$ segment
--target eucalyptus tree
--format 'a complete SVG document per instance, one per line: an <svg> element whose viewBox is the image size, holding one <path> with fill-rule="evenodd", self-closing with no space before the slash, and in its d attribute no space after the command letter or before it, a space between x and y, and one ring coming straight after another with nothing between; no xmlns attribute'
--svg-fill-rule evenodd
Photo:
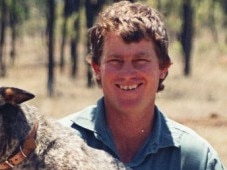
<svg viewBox="0 0 227 170"><path fill-rule="evenodd" d="M1 0L0 3L0 10L1 8L0 17L1 15L0 22L0 76L3 77L4 77L6 73L6 69L4 57L4 53L5 39L6 26L7 18L7 7L6 0Z"/></svg>
<svg viewBox="0 0 227 170"><path fill-rule="evenodd" d="M47 92L50 97L52 97L54 94L55 74L54 75L55 65L55 45L56 41L55 37L56 11L56 3L59 1L53 0L32 0L33 5L38 9L40 16L38 17L45 18L46 24L45 32L47 48Z"/></svg>
<svg viewBox="0 0 227 170"><path fill-rule="evenodd" d="M9 20L9 24L11 35L11 40L10 44L11 48L10 52L11 62L13 65L16 55L16 42L20 28L23 27L23 23L28 19L30 18L30 4L29 0L26 1L22 0L10 0L6 1L8 2Z"/></svg>
<svg viewBox="0 0 227 170"><path fill-rule="evenodd" d="M227 29L227 0L221 0L223 12L224 14L224 19L223 26L225 30ZM226 30L225 33L225 42L227 45L227 32Z"/></svg>
<svg viewBox="0 0 227 170"><path fill-rule="evenodd" d="M54 74L55 62L54 58L55 44L55 35L54 33L56 16L55 15L55 9L56 3L55 5L55 0L48 0L47 3L47 28L46 26L47 34L48 52L48 78L47 85L48 93L50 97L53 96L54 92Z"/></svg>
<svg viewBox="0 0 227 170"><path fill-rule="evenodd" d="M0 37L0 74L1 76L5 76L7 67L6 66L6 57L4 51L6 45L5 41L7 34L7 29L8 27L11 34L9 36L11 40L10 43L10 50L11 64L13 64L15 59L16 53L16 42L18 35L18 29L20 29L25 21L29 18L29 0L26 1L22 0L1 0L0 3L0 9L1 7L0 14L0 28L1 32Z"/></svg>
<svg viewBox="0 0 227 170"><path fill-rule="evenodd" d="M62 34L61 37L62 37L60 51L60 68L62 72L64 70L65 62L65 49L66 41L68 34L69 34L70 41L70 51L72 67L71 68L71 77L74 78L75 78L76 75L78 70L78 59L77 48L79 40L79 36L80 24L79 26L80 18L80 8L82 7L81 0L65 0L64 3L64 7L62 16L63 16ZM72 34L70 34L68 33L67 29L69 18L73 22L71 30L69 32Z"/></svg>
<svg viewBox="0 0 227 170"><path fill-rule="evenodd" d="M194 30L194 10L192 4L192 0L184 0L182 6L182 22L181 37L180 41L182 46L184 59L184 75L186 76L190 75L191 71L191 53L193 44Z"/></svg>

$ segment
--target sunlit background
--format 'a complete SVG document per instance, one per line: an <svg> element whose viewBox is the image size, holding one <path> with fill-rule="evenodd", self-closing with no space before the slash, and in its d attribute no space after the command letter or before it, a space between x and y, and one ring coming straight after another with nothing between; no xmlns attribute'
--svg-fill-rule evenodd
<svg viewBox="0 0 227 170"><path fill-rule="evenodd" d="M27 103L37 106L42 113L55 118L59 118L82 109L87 106L96 103L96 100L102 96L102 92L95 84L92 78L87 76L92 72L86 62L86 60L89 56L86 33L88 28L92 26L98 11L107 4L114 3L110 0L23 0L0 0L0 86L12 86L24 89L35 94L36 98ZM169 34L170 42L169 52L173 63L169 70L169 74L165 82L165 90L157 95L157 104L166 115L192 128L209 141L218 152L225 165L227 165L227 137L226 133L227 129L227 33L227 0L153 0L142 1L161 11L167 26Z"/></svg>

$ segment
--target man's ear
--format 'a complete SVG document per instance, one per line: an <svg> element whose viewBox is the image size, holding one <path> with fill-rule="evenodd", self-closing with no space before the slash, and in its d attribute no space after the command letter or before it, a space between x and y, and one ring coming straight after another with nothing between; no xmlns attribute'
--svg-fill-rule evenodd
<svg viewBox="0 0 227 170"><path fill-rule="evenodd" d="M93 62L92 61L91 65L94 72L97 80L100 80L100 65L97 64Z"/></svg>
<svg viewBox="0 0 227 170"><path fill-rule="evenodd" d="M165 79L168 73L168 68L169 70L170 65L165 66L164 68L160 69L160 79Z"/></svg>

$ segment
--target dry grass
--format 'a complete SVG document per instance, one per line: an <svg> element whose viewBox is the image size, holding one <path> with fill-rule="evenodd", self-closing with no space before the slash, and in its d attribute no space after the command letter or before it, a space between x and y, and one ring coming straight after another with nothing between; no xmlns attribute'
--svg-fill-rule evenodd
<svg viewBox="0 0 227 170"><path fill-rule="evenodd" d="M182 65L181 56L179 52L179 46L176 42L170 47L173 64L170 70L170 74L165 83L167 87L165 91L157 95L157 104L161 109L165 113L170 117L182 123L187 125L195 130L210 142L218 152L225 165L227 165L227 137L224 132L227 131L227 108L226 104L227 98L226 86L227 82L227 78L226 74L227 68L227 57L226 53L227 49L223 49L219 46L214 46L212 39L199 39L196 42L193 54L193 59L192 63L193 69L192 76L186 78L182 74ZM81 51L79 71L78 77L74 80L70 79L68 67L62 74L58 69L54 70L56 75L55 96L52 98L47 97L46 85L47 79L47 70L45 66L47 60L45 52L45 43L38 38L33 37L33 39L23 39L18 45L18 57L14 67L9 67L7 77L0 80L0 86L14 86L22 88L34 93L37 97L28 103L34 104L44 113L54 117L59 118L71 113L78 111L88 105L97 103L95 102L102 94L100 89L96 87L91 89L86 88L85 70L82 49Z"/></svg>

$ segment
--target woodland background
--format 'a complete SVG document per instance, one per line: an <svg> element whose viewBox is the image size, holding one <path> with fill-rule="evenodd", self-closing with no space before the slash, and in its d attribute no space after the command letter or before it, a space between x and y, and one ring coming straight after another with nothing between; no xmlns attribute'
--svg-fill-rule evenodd
<svg viewBox="0 0 227 170"><path fill-rule="evenodd" d="M107 4L114 3L110 0L1 0L0 3L0 86L12 86L22 88L35 94L36 98L28 102L39 108L41 112L57 119L82 109L88 105L95 104L97 99L102 95L101 89L98 88L93 81L91 71L86 63L86 59L89 55L89 51L86 34L87 28L91 27L98 11ZM162 12L169 32L170 42L170 54L173 64L170 69L169 74L165 82L166 89L157 95L157 104L161 109L165 113L170 117L192 128L210 142L218 152L225 165L227 165L227 137L226 133L227 129L227 74L227 33L226 29L227 25L227 0L144 0L143 2L153 6Z"/></svg>

